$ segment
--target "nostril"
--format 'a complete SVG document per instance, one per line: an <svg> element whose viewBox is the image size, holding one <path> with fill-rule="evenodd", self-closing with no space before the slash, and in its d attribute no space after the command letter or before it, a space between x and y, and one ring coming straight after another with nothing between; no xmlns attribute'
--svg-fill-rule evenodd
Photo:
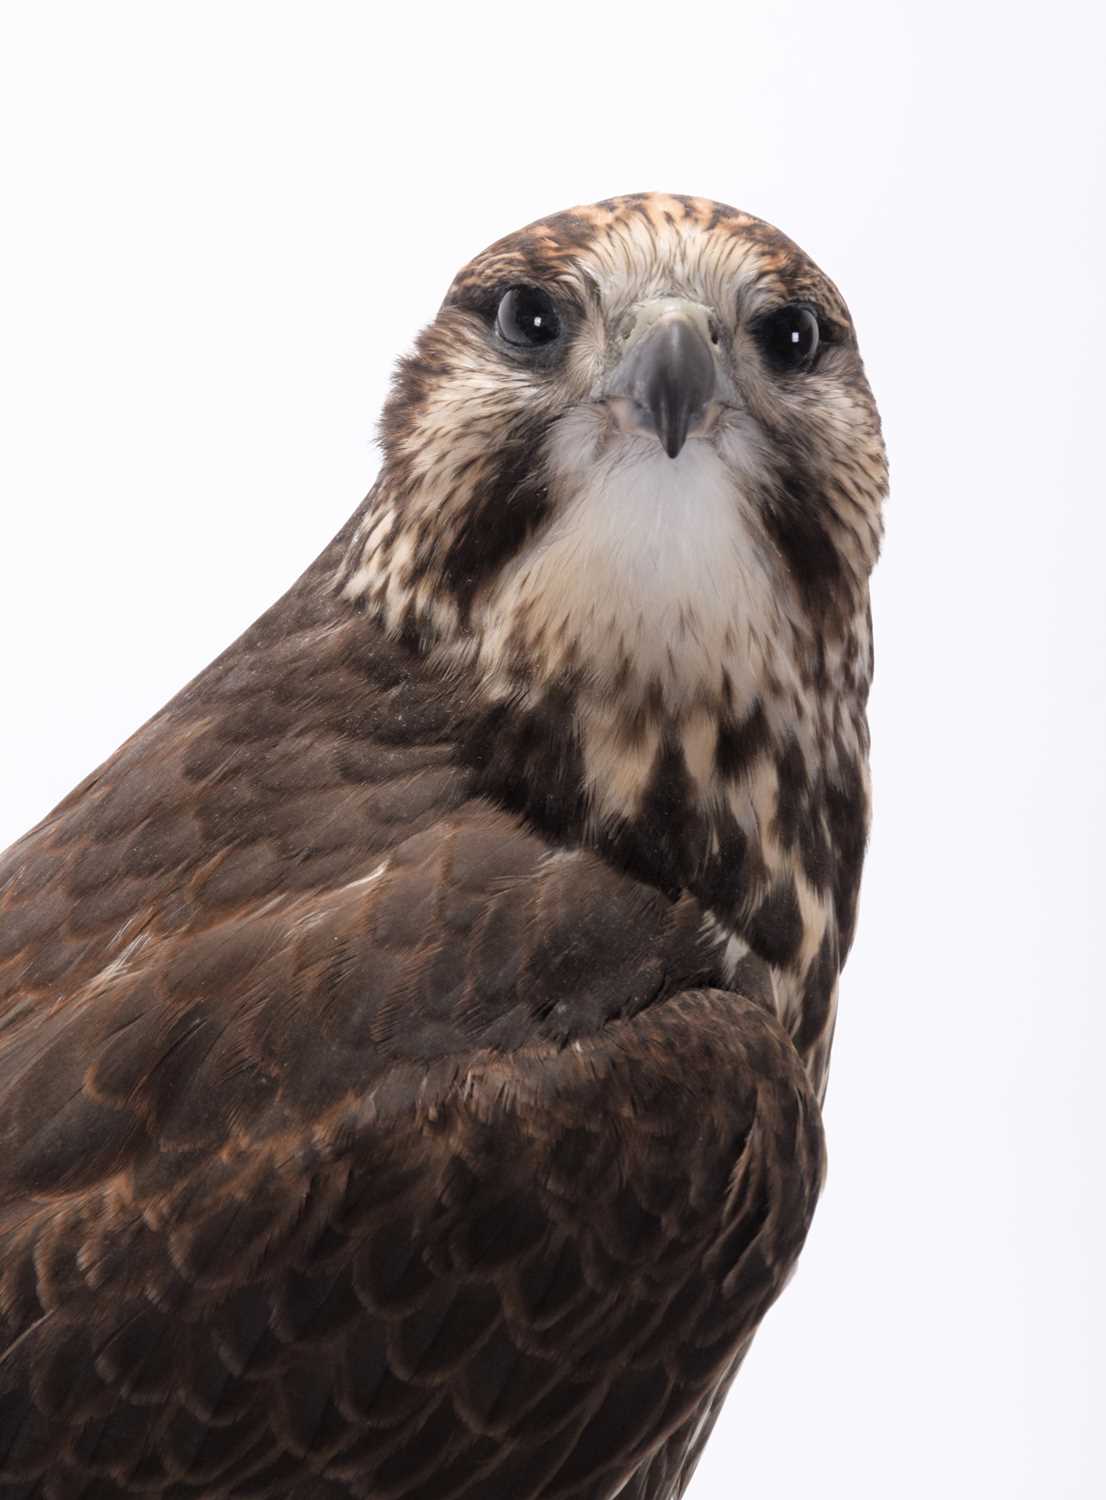
<svg viewBox="0 0 1106 1500"><path fill-rule="evenodd" d="M711 344L717 346L719 343L720 337L718 323L712 316L709 321L709 331Z"/></svg>

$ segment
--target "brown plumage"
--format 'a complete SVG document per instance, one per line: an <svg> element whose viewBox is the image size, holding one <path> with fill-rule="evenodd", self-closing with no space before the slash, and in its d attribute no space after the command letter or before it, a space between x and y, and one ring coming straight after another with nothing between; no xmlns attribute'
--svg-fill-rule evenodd
<svg viewBox="0 0 1106 1500"><path fill-rule="evenodd" d="M623 199L541 222L474 260L399 373L382 427L385 465L364 507L282 600L3 858L0 875L0 1495L357 1496L427 1500L667 1500L680 1494L753 1331L795 1264L822 1179L820 1110L838 974L851 938L867 820L868 573L876 555L885 472L878 423L841 298L799 250L770 227L718 205L657 195ZM526 345L504 321L505 293L537 286ZM818 347L796 364L781 326ZM701 401L675 379L696 360Z"/></svg>

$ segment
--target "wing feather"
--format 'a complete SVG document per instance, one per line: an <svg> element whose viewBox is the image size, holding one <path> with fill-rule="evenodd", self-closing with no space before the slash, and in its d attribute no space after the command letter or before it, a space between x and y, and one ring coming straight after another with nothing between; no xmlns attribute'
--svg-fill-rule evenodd
<svg viewBox="0 0 1106 1500"><path fill-rule="evenodd" d="M163 1138L99 1184L30 1206L3 1231L0 1475L6 1483L66 1495L97 1474L118 1491L202 1484L210 1492L282 1493L311 1474L363 1493L595 1495L597 1476L631 1475L712 1393L787 1276L806 1230L822 1174L819 1112L789 1040L759 1005L729 992L686 991L567 1047L549 1041L412 1068L419 1085L389 1106L376 1090L348 1095L325 1124L229 1142L219 1154L179 1152Z"/></svg>
<svg viewBox="0 0 1106 1500"><path fill-rule="evenodd" d="M747 966L738 990L721 990L720 943L692 898L674 900L580 848L555 848L531 827L473 794L449 742L456 712L447 683L418 677L409 649L368 636L364 619L336 628L309 587L296 592L7 854L0 870L0 1482L7 1497L100 1494L463 1497L596 1497L632 1480L643 1498L681 1469L735 1359L795 1262L822 1177L819 1113L795 1050L772 1016L762 971Z"/></svg>

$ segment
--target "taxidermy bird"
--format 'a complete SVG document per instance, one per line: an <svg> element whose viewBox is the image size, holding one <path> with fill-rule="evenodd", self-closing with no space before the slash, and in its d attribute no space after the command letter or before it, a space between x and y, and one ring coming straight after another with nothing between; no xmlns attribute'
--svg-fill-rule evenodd
<svg viewBox="0 0 1106 1500"><path fill-rule="evenodd" d="M524 1500L668 1500L681 1494L754 1331L796 1264L824 1173L820 1115L840 970L852 939L869 812L865 707L872 666L868 593L887 475L878 419L842 297L794 243L752 216L699 199L640 194L557 215L497 243L466 267L398 372L381 421L382 471L363 507L281 600L6 855L0 867L0 1495Z"/></svg>

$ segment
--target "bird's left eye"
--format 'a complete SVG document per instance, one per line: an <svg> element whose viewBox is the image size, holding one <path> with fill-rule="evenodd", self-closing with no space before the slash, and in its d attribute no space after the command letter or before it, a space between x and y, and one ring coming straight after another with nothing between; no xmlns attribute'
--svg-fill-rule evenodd
<svg viewBox="0 0 1106 1500"><path fill-rule="evenodd" d="M550 344L559 336L561 325L554 303L548 294L540 287L523 285L509 289L499 302L496 321L497 332L506 342L515 346L535 348Z"/></svg>
<svg viewBox="0 0 1106 1500"><path fill-rule="evenodd" d="M778 309L758 320L753 329L754 335L768 364L779 372L799 372L811 369L817 354L820 337L818 319L811 308L799 303Z"/></svg>

